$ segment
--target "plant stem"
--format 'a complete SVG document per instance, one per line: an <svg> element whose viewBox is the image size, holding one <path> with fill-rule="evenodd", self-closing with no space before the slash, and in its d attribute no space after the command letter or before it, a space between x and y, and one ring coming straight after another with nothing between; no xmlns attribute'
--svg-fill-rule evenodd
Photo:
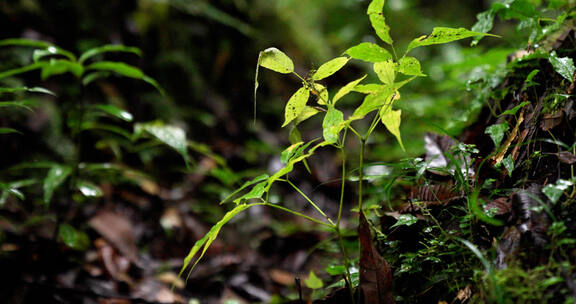
<svg viewBox="0 0 576 304"><path fill-rule="evenodd" d="M362 212L363 208L363 180L364 176L363 172L364 166L364 155L365 151L366 139L365 138L361 138L360 154L359 165L359 174L358 201L358 206L359 212Z"/></svg>
<svg viewBox="0 0 576 304"><path fill-rule="evenodd" d="M278 205L266 202L264 203L258 203L254 205L258 205L267 206L279 209L297 216L302 217L318 224L323 225L332 229L334 229L334 224L330 224L322 221L318 219L311 217L299 212L291 210L291 209Z"/></svg>
<svg viewBox="0 0 576 304"><path fill-rule="evenodd" d="M311 200L306 194L301 191L298 187L288 180L284 180L290 185L316 209L320 214L326 218L329 223L333 226L335 226L335 225L331 219Z"/></svg>

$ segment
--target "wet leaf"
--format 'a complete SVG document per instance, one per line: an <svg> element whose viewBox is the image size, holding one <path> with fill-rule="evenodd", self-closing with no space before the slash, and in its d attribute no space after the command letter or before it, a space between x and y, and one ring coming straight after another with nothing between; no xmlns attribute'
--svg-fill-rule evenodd
<svg viewBox="0 0 576 304"><path fill-rule="evenodd" d="M285 109L285 120L282 127L284 127L293 120L298 117L301 112L303 111L309 98L310 93L308 89L302 87L295 92L291 97L287 103Z"/></svg>
<svg viewBox="0 0 576 304"><path fill-rule="evenodd" d="M186 135L185 131L181 128L174 126L168 125L164 125L160 123L156 122L150 123L142 123L136 124L135 129L135 134L138 139L143 130L145 131L153 136L160 141L176 150L184 159L187 165L188 164L187 141Z"/></svg>
<svg viewBox="0 0 576 304"><path fill-rule="evenodd" d="M272 47L260 52L259 59L259 65L268 69L281 73L285 74L290 73L294 71L294 65L291 59L284 53L278 49Z"/></svg>
<svg viewBox="0 0 576 304"><path fill-rule="evenodd" d="M569 180L559 179L553 184L549 184L545 186L542 190L543 193L549 198L552 203L556 204L564 192L566 190L574 184L574 180Z"/></svg>
<svg viewBox="0 0 576 304"><path fill-rule="evenodd" d="M323 287L324 287L324 285L321 279L317 277L313 270L311 270L308 276L309 277L304 280L305 285L309 288L314 289L319 289Z"/></svg>
<svg viewBox="0 0 576 304"><path fill-rule="evenodd" d="M344 86L334 95L333 100L333 104L334 104L340 99L345 96L353 90L367 75L364 75L364 76L351 82L350 82Z"/></svg>
<svg viewBox="0 0 576 304"><path fill-rule="evenodd" d="M313 81L314 80L321 80L325 78L330 76L335 73L339 70L348 62L349 58L347 57L337 57L321 65L317 70L312 76Z"/></svg>
<svg viewBox="0 0 576 304"><path fill-rule="evenodd" d="M412 49L417 47L424 46L447 43L458 40L476 36L483 36L487 35L494 36L489 34L471 31L464 28L455 28L439 27L435 27L430 35L425 35L415 39L410 42L406 52L408 52Z"/></svg>
<svg viewBox="0 0 576 304"><path fill-rule="evenodd" d="M548 59L552 65L555 71L563 77L571 82L574 82L574 74L575 68L574 63L572 58L566 57L558 57L554 50L550 55Z"/></svg>
<svg viewBox="0 0 576 304"><path fill-rule="evenodd" d="M475 32L488 33L493 27L494 18L495 14L493 10L489 10L480 13L476 15L478 21L472 26L471 31ZM482 36L475 36L472 42L471 47L477 45L479 41L484 37Z"/></svg>
<svg viewBox="0 0 576 304"><path fill-rule="evenodd" d="M505 121L504 123L496 124L490 126L486 128L485 134L489 134L491 138L494 143L495 147L499 147L501 142L504 137L505 133L508 129L509 127L508 125Z"/></svg>
<svg viewBox="0 0 576 304"><path fill-rule="evenodd" d="M46 177L44 181L43 190L44 188L44 201L47 205L49 203L55 190L63 183L72 172L72 168L68 166L58 165L56 164L50 168Z"/></svg>
<svg viewBox="0 0 576 304"><path fill-rule="evenodd" d="M352 47L345 51L345 53L355 59L376 63L375 62L385 61L392 58L392 55L385 49L373 43L365 42Z"/></svg>
<svg viewBox="0 0 576 304"><path fill-rule="evenodd" d="M360 303L371 304L394 303L394 299L392 295L392 272L390 267L375 247L369 225L362 209L359 213L360 221L358 228L358 236L361 248L360 252L361 254L359 264L360 266L359 277L360 275L359 288L362 294L363 302Z"/></svg>
<svg viewBox="0 0 576 304"><path fill-rule="evenodd" d="M390 227L391 228L401 226L410 226L414 224L418 221L418 218L416 216L409 214L402 214L398 216L397 221L395 224Z"/></svg>
<svg viewBox="0 0 576 304"><path fill-rule="evenodd" d="M96 185L90 182L86 181L79 181L76 186L79 191L86 197L100 197L104 194L103 193L102 189Z"/></svg>
<svg viewBox="0 0 576 304"><path fill-rule="evenodd" d="M112 105L95 105L94 108L98 109L108 114L112 115L112 116L129 122L133 120L133 118L132 114L122 109Z"/></svg>
<svg viewBox="0 0 576 304"><path fill-rule="evenodd" d="M504 166L507 171L509 177L511 177L514 169L514 161L511 154L510 156L510 154L502 160L502 162Z"/></svg>

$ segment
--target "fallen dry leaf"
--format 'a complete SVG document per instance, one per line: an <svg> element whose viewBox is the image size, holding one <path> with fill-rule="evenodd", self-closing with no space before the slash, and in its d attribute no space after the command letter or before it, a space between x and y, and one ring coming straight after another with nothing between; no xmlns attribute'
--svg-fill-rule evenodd
<svg viewBox="0 0 576 304"><path fill-rule="evenodd" d="M137 248L134 238L132 222L125 216L109 211L101 211L89 221L89 225L121 253L134 263L138 265Z"/></svg>

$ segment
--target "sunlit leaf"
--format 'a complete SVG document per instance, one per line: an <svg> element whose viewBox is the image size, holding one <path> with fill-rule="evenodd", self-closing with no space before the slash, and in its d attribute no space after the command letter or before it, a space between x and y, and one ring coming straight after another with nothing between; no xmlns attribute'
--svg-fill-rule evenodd
<svg viewBox="0 0 576 304"><path fill-rule="evenodd" d="M291 97L287 103L285 109L285 120L282 126L283 127L285 126L293 120L298 117L298 116L304 109L309 98L310 93L308 89L302 87L295 92Z"/></svg>
<svg viewBox="0 0 576 304"><path fill-rule="evenodd" d="M414 224L418 221L418 218L416 216L409 214L401 214L403 215L399 215L397 221L394 225L391 226L391 228L399 226L410 226Z"/></svg>
<svg viewBox="0 0 576 304"><path fill-rule="evenodd" d="M436 27L430 35L425 35L415 39L410 43L408 47L406 53L412 49L420 46L424 46L447 43L458 40L476 36L483 36L487 35L494 36L489 34L476 32L471 31L464 28L458 28Z"/></svg>
<svg viewBox="0 0 576 304"><path fill-rule="evenodd" d="M350 82L344 86L334 95L333 100L333 104L334 104L340 99L345 96L353 90L362 80L366 78L367 75L364 75L364 76L351 82Z"/></svg>
<svg viewBox="0 0 576 304"><path fill-rule="evenodd" d="M503 121L503 123L491 125L492 126L487 127L485 133L490 135L491 139L493 140L495 147L499 147L501 142L504 137L505 133L508 129L509 127L507 123Z"/></svg>
<svg viewBox="0 0 576 304"><path fill-rule="evenodd" d="M392 55L385 49L373 43L368 42L364 42L352 47L345 51L345 53L355 59L361 60L369 62L376 62L385 61L392 58Z"/></svg>
<svg viewBox="0 0 576 304"><path fill-rule="evenodd" d="M120 52L131 53L136 55L140 57L142 53L140 49L135 47L130 47L122 45L105 45L90 49L85 52L80 56L79 61L81 63L94 56L106 53L115 52Z"/></svg>
<svg viewBox="0 0 576 304"><path fill-rule="evenodd" d="M408 75L424 76L424 75L421 70L421 66L419 61L415 58L413 57L405 56L400 59L398 65L398 72Z"/></svg>
<svg viewBox="0 0 576 304"><path fill-rule="evenodd" d="M112 105L95 105L94 108L98 109L112 116L123 120L128 122L133 120L133 118L132 114L122 109Z"/></svg>
<svg viewBox="0 0 576 304"><path fill-rule="evenodd" d="M378 84L360 84L356 86L352 89L352 91L361 93L366 94L372 94L377 92L384 86L380 83L376 83Z"/></svg>
<svg viewBox="0 0 576 304"><path fill-rule="evenodd" d="M323 105L325 105L329 103L329 94L327 89L324 85L317 83L313 83L313 88L309 88L310 94L311 93L317 97L317 103Z"/></svg>
<svg viewBox="0 0 576 304"><path fill-rule="evenodd" d="M406 151L405 150L401 137L400 131L401 117L401 110L392 110L392 104L387 104L382 107L379 113L382 122L388 130L390 132L395 136L402 149L402 150Z"/></svg>
<svg viewBox="0 0 576 304"><path fill-rule="evenodd" d="M259 65L268 69L281 73L285 74L290 73L294 71L294 65L291 59L285 54L281 51L276 48L272 47L260 52L259 58Z"/></svg>
<svg viewBox="0 0 576 304"><path fill-rule="evenodd" d="M554 50L550 55L548 59L551 64L556 72L566 79L572 82L574 81L574 74L575 68L574 63L572 58L568 57L558 57Z"/></svg>
<svg viewBox="0 0 576 304"><path fill-rule="evenodd" d="M43 190L44 188L44 201L47 205L50 202L54 192L67 178L72 172L72 168L68 166L60 165L57 164L51 167L44 181Z"/></svg>
<svg viewBox="0 0 576 304"><path fill-rule="evenodd" d="M361 105L354 111L353 116L354 119L360 119L371 112L379 109L385 104L390 103L392 96L393 98L394 90L390 86L386 85L380 85L377 91L366 96L363 101Z"/></svg>
<svg viewBox="0 0 576 304"><path fill-rule="evenodd" d="M332 106L330 106L326 114L322 124L323 130L323 136L325 140L330 143L335 143L338 141L340 132L343 128L342 122L344 121L343 117L343 113Z"/></svg>
<svg viewBox="0 0 576 304"><path fill-rule="evenodd" d="M395 79L395 65L393 61L392 60L389 60L381 62L374 63L374 64L373 68L379 79L385 84L393 84Z"/></svg>
<svg viewBox="0 0 576 304"><path fill-rule="evenodd" d="M330 76L335 73L339 70L348 62L349 58L347 57L337 57L321 65L317 70L312 76L313 81L314 80L321 80L325 78Z"/></svg>
<svg viewBox="0 0 576 304"><path fill-rule="evenodd" d="M323 287L324 287L324 285L321 279L317 277L313 270L310 270L308 277L304 281L305 285L309 288L314 289L319 289Z"/></svg>
<svg viewBox="0 0 576 304"><path fill-rule="evenodd" d="M168 125L164 125L160 123L156 122L150 123L144 123L136 124L135 129L135 133L140 134L142 130L147 132L165 144L171 147L181 154L187 164L188 164L187 141L185 132L182 128L174 126Z"/></svg>
<svg viewBox="0 0 576 304"><path fill-rule="evenodd" d="M367 10L368 15L372 26L376 33L378 37L388 44L392 44L393 42L391 38L389 33L391 28L386 24L385 19L382 12L383 10L384 0L373 0L370 4Z"/></svg>

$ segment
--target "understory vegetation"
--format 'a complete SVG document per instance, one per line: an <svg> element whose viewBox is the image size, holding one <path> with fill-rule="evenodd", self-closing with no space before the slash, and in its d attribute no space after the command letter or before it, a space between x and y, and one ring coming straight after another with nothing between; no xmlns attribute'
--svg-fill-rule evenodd
<svg viewBox="0 0 576 304"><path fill-rule="evenodd" d="M576 46L575 3L571 0L519 0L425 3L414 0L326 1L269 0L191 1L112 1L109 9L93 1L48 3L32 0L0 3L0 24L8 30L0 34L0 138L2 150L0 173L0 303L574 303L576 299L576 142L574 92Z"/></svg>

